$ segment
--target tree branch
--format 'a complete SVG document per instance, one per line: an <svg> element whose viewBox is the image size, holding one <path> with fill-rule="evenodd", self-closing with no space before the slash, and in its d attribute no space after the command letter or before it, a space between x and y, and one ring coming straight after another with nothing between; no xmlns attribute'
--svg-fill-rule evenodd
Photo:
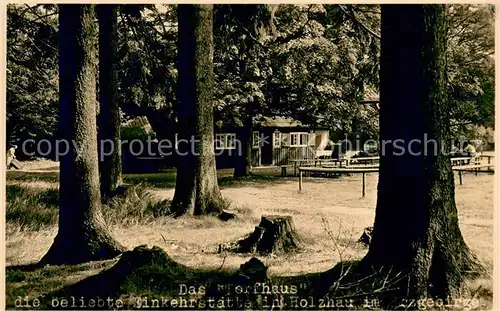
<svg viewBox="0 0 500 311"><path fill-rule="evenodd" d="M148 45L143 42L142 43L141 45L141 41L139 39L135 25L133 21L128 13L125 13L125 18L127 19L128 23L127 23L132 31L133 35L134 35L135 39L138 44L143 46L144 50L146 50L147 53L156 59L161 63L164 65L165 65L162 59L161 59L154 53L149 49ZM147 35L143 36L149 41L150 41L148 36Z"/></svg>
<svg viewBox="0 0 500 311"><path fill-rule="evenodd" d="M380 40L381 39L380 35L376 33L368 27L362 22L358 19L356 17L354 14L350 14L341 4L337 4L337 6L341 9L343 13L351 19L351 20L359 25L366 31L371 35Z"/></svg>
<svg viewBox="0 0 500 311"><path fill-rule="evenodd" d="M47 16L42 16L34 9L39 5L35 6L30 6L27 4L25 4L31 11L33 14L37 16L37 19L36 19L32 21L30 20L32 22L36 22L37 20L41 20L46 17L52 15L57 14L57 12L49 14L45 15ZM56 33L57 31L57 29L53 26L47 23L43 23L53 29Z"/></svg>
<svg viewBox="0 0 500 311"><path fill-rule="evenodd" d="M305 32L305 28L309 25L311 19L310 18L310 12L312 8L312 5L310 4L307 11L307 19L306 21L298 30L291 34L285 37L281 37L275 40L274 42L278 44L285 44L295 39L297 39L301 37Z"/></svg>
<svg viewBox="0 0 500 311"><path fill-rule="evenodd" d="M245 31L248 36L253 42L257 44L263 48L266 48L266 46L261 43L258 39L254 37L251 31L243 25L235 18L233 19L238 25L238 27ZM229 5L228 8L231 15L233 15L231 5Z"/></svg>

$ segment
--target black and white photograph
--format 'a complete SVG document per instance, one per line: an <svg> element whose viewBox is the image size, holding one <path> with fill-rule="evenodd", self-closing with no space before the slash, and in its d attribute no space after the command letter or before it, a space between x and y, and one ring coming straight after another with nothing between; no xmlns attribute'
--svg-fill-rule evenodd
<svg viewBox="0 0 500 311"><path fill-rule="evenodd" d="M495 226L499 179L495 176L495 62L495 3L456 3L278 3L74 3L24 2L3 4L5 37L3 64L2 137L6 164L1 177L5 190L2 205L4 242L4 294L0 310L492 310L500 308L494 287L498 230Z"/></svg>

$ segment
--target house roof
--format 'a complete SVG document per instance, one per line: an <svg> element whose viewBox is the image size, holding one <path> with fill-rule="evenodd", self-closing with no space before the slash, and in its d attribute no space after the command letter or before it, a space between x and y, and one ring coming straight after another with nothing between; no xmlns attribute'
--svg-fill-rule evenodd
<svg viewBox="0 0 500 311"><path fill-rule="evenodd" d="M264 117L264 120L263 120L258 123L262 126L269 127L301 127L305 126L302 123L291 118L279 116L274 116L276 117Z"/></svg>
<svg viewBox="0 0 500 311"><path fill-rule="evenodd" d="M273 117L263 117L259 119L261 120L256 122L256 123L263 127L288 128L293 127L311 127L311 125L305 124L301 122L290 117L279 116L275 116ZM326 126L322 125L316 125L316 128L326 128Z"/></svg>
<svg viewBox="0 0 500 311"><path fill-rule="evenodd" d="M122 137L129 138L134 138L151 136L155 136L157 134L153 130L146 116L140 116L124 122L121 125L121 133Z"/></svg>

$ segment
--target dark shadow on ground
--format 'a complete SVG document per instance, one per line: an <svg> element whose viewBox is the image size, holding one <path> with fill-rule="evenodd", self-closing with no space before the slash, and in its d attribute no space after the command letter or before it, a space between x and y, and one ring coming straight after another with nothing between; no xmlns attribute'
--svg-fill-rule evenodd
<svg viewBox="0 0 500 311"><path fill-rule="evenodd" d="M218 183L221 188L238 187L252 186L253 187L265 187L273 183L285 182L291 178L282 178L278 176L259 173L255 173L251 174L246 177L235 178L231 175L229 175L224 171L218 171ZM168 171L157 173L135 174L124 174L124 182L132 184L140 184L155 188L175 188L176 178L176 173L175 170Z"/></svg>
<svg viewBox="0 0 500 311"><path fill-rule="evenodd" d="M267 268L260 261L253 258L241 266L239 270L214 269L210 270L189 268L174 261L161 248L140 246L132 250L122 254L120 260L111 266L109 261L101 266L107 269L80 281L56 290L46 295L39 296L42 309L61 309L61 302L65 299L71 309L110 309L117 308L118 298L124 304L118 309L173 309L184 303L183 310L218 309L255 309L253 310L270 309L270 305L283 298L284 309L296 308L303 309L303 306L294 306L294 297L305 298L312 297L316 299L327 294L338 278L339 270L334 268L324 272L285 277L267 277ZM70 269L85 269L86 264L75 267L51 267L54 271L76 273ZM12 294L8 296L8 306L13 307ZM75 299L72 306L71 296ZM211 300L214 307L209 306ZM257 268L251 268L256 263ZM175 305L172 299L176 300Z"/></svg>

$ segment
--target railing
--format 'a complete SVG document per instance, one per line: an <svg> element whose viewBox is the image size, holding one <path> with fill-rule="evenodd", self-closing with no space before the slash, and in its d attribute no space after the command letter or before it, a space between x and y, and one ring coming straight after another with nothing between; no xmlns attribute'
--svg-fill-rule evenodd
<svg viewBox="0 0 500 311"><path fill-rule="evenodd" d="M273 163L276 165L281 165L290 164L289 161L292 160L314 160L316 155L314 148L307 146L301 147L284 147L273 149Z"/></svg>

